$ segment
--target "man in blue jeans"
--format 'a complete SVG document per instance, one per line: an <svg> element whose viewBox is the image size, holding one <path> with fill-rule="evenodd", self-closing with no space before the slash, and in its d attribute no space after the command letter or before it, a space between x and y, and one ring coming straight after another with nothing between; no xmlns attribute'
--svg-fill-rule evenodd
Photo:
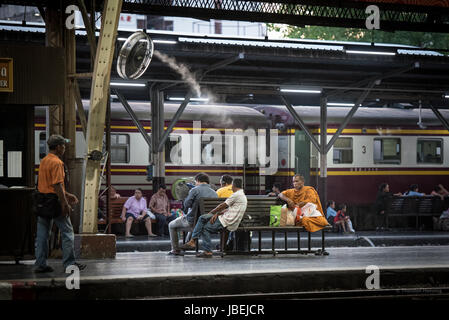
<svg viewBox="0 0 449 320"><path fill-rule="evenodd" d="M234 179L232 185L233 194L224 202L219 205L207 214L200 216L192 234L192 240L191 240L180 248L186 250L195 250L198 239L201 238L204 251L197 255L197 257L212 258L212 248L210 236L211 233L217 233L226 227L230 232L237 230L240 223L246 210L247 204L247 199L242 188L242 179Z"/></svg>
<svg viewBox="0 0 449 320"><path fill-rule="evenodd" d="M77 197L65 190L64 181L65 177L64 164L61 159L65 151L65 144L71 141L59 135L53 135L48 138L49 153L41 162L39 167L38 184L38 190L42 196L48 199L44 204L53 214L53 218L48 218L39 216L37 220L37 232L35 242L35 252L36 260L35 264L37 273L52 272L53 268L47 265L47 259L49 251L48 245L48 241L53 221L61 232L62 239L63 265L66 268L71 265L75 265L82 271L86 266L75 262L74 247L74 234L72 225L70 220L71 206L79 202Z"/></svg>

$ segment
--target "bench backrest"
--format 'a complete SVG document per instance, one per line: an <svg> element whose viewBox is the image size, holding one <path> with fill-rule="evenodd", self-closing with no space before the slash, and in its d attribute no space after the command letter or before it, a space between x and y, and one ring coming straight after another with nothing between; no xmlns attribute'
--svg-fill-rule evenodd
<svg viewBox="0 0 449 320"><path fill-rule="evenodd" d="M387 213L392 214L432 214L430 213L438 214L443 211L445 206L445 202L449 202L449 197L443 200L439 197L435 196L425 196L421 197L417 196L396 196L389 200L389 204L387 206Z"/></svg>
<svg viewBox="0 0 449 320"><path fill-rule="evenodd" d="M279 200L275 197L261 196L255 196L247 195L247 208L241 222L239 226L269 226L270 218L270 209L272 205L278 205L280 204ZM226 200L226 198L200 198L200 214L206 214Z"/></svg>

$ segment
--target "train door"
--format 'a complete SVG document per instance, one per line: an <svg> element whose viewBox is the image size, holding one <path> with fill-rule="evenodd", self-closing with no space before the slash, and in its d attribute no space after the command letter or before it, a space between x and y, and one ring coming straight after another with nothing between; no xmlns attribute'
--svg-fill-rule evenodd
<svg viewBox="0 0 449 320"><path fill-rule="evenodd" d="M304 176L306 185L310 185L312 182L310 179L310 164L311 160L310 143L310 139L306 135L303 130L296 130L295 133L295 173Z"/></svg>

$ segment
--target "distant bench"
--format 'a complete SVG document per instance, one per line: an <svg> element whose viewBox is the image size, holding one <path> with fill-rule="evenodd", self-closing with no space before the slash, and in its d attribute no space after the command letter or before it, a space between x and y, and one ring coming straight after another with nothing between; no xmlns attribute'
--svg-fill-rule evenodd
<svg viewBox="0 0 449 320"><path fill-rule="evenodd" d="M124 223L122 219L121 218L123 207L125 203L128 199L130 197L121 197L119 198L110 200L110 205L111 209L110 216L106 215L106 220L102 221L98 221L99 226L100 225L106 225L105 229L105 233L109 226L113 224L119 224ZM151 219L151 223L156 223L157 220L153 219ZM135 223L139 222L136 220L134 220L134 224ZM107 212L107 210L104 211Z"/></svg>
<svg viewBox="0 0 449 320"><path fill-rule="evenodd" d="M247 196L247 208L237 231L241 231L246 232L248 239L248 251L242 251L226 252L228 254L259 254L270 253L274 255L281 253L285 253L304 254L313 253L317 255L329 255L325 248L325 229L333 228L329 226L322 229L321 249L312 250L311 245L311 233L308 231L308 245L307 249L301 249L300 240L300 231L306 231L305 227L296 226L274 227L270 226L270 207L274 205L279 205L278 199L274 197L262 196ZM227 198L202 198L200 201L200 214L206 214L223 202ZM262 250L262 240L261 233L264 231L271 231L272 235L272 246L271 250ZM222 257L225 252L225 246L230 232L225 228L220 235L220 248ZM284 233L284 250L276 250L275 245L275 236L276 232ZM287 236L289 232L295 232L297 235L297 248L293 249L288 249L288 238ZM251 231L258 232L258 250L251 251Z"/></svg>
<svg viewBox="0 0 449 320"><path fill-rule="evenodd" d="M393 196L388 202L385 210L386 218L386 227L388 228L390 217L409 217L411 216L416 218L416 229L419 229L419 217L440 216L444 210L445 206L449 205L449 198L447 197L443 200L437 196L425 196L421 197L417 196Z"/></svg>

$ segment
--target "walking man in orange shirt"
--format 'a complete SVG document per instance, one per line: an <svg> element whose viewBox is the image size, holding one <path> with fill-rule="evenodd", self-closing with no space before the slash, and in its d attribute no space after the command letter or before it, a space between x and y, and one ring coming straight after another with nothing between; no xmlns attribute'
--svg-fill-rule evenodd
<svg viewBox="0 0 449 320"><path fill-rule="evenodd" d="M52 272L53 268L47 265L47 259L49 251L48 244L48 239L51 229L53 221L61 231L62 241L63 261L64 269L71 265L75 265L82 271L86 266L75 262L74 245L74 234L72 225L70 220L71 206L78 203L77 197L65 190L64 182L65 174L63 161L60 159L63 155L65 151L65 144L70 141L59 135L52 135L48 140L49 152L47 156L41 160L38 178L38 188L40 201L42 210L46 212L46 215L41 214L37 220L37 231L35 243L36 267L35 272L39 273L48 272Z"/></svg>

